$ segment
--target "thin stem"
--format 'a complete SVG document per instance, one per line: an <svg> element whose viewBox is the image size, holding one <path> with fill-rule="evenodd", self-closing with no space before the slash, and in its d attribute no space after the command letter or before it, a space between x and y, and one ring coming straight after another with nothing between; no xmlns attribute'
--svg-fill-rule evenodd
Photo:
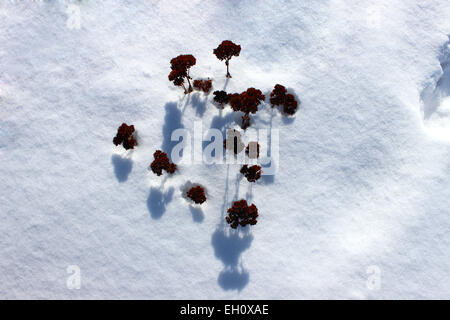
<svg viewBox="0 0 450 320"><path fill-rule="evenodd" d="M229 61L228 58L225 62L225 63L227 67L227 73L226 77L228 78L232 78L231 74L229 72Z"/></svg>
<svg viewBox="0 0 450 320"><path fill-rule="evenodd" d="M189 93L193 91L190 81L189 71L188 69L187 76L186 76L189 86Z"/></svg>
<svg viewBox="0 0 450 320"><path fill-rule="evenodd" d="M184 84L183 82L182 85L182 86L184 89L186 95L188 92L186 89L185 85Z"/></svg>
<svg viewBox="0 0 450 320"><path fill-rule="evenodd" d="M242 129L246 130L250 125L250 118L248 113L246 113L246 115L245 113L243 117L242 115Z"/></svg>

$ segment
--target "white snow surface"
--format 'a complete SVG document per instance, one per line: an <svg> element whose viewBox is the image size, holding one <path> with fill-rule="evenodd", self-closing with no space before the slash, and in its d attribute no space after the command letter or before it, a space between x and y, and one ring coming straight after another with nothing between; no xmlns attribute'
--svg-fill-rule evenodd
<svg viewBox="0 0 450 320"><path fill-rule="evenodd" d="M0 298L91 299L99 298L190 299L411 299L450 298L450 212L449 74L445 74L450 25L450 5L448 0L312 1L149 1L145 0L75 1L3 1L0 6ZM286 86L302 100L295 118L290 120L274 111L271 126L280 130L280 159L277 173L252 185L240 179L238 165L180 165L177 175L158 177L147 169L157 148L169 149L171 130L181 127L192 129L195 121L202 120L205 128L226 126L235 118L229 106L221 113L212 103L212 96L193 92L189 97L168 81L169 60L180 54L192 54L198 59L190 74L195 78L212 77L214 90L240 92L251 86L268 93L277 82ZM235 199L245 198L259 207L259 224L232 232L224 222L225 211ZM120 123L135 124L140 145L129 153L111 143ZM241 54L230 61L231 79L226 83L225 66L211 52L224 39L242 45ZM206 186L209 200L199 208L188 204L179 190L188 181ZM253 118L257 127L267 127L272 110L267 102ZM70 290L68 267L74 264L80 268L81 288ZM70 27L68 20L75 7L80 13L80 29ZM369 286L372 267L380 271L379 289Z"/></svg>

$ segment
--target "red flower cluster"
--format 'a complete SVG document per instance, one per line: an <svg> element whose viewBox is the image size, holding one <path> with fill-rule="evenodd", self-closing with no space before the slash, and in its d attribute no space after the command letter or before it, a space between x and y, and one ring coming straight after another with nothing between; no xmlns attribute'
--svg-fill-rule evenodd
<svg viewBox="0 0 450 320"><path fill-rule="evenodd" d="M234 112L243 112L242 121L243 130L250 126L250 114L254 114L258 111L258 107L266 98L260 90L251 87L241 93L228 94L225 90L214 91L214 100L222 109L225 104L229 104ZM185 94L193 91L189 69L196 64L196 59L192 54L175 56L170 62L172 68L168 78L176 86L184 87ZM258 210L254 204L248 205L246 200L240 200L234 202L226 217L226 221L234 230L240 225L244 227L249 224L254 226L257 222ZM227 136L224 142L224 148L232 150L236 155L244 150L250 159L260 158L260 145L255 141L249 142L247 148L242 141L240 132L233 129L227 131ZM277 83L270 95L270 102L273 106L282 106L284 114L293 115L296 111L299 103L293 94L288 94L286 88ZM242 47L228 40L224 40L213 52L218 59L225 62L227 69L226 77L231 78L229 71L229 61L234 56L239 56ZM163 175L163 170L171 174L177 170L177 166L170 162L168 155L161 150L157 150L153 155L155 160L150 164L151 170L158 176ZM116 145L122 144L125 149L132 149L138 144L133 135L135 129L133 125L129 126L123 122L112 142ZM255 182L261 178L263 171L260 165L243 165L239 172L250 182ZM190 188L186 193L187 197L199 204L205 203L206 199L205 189L198 185ZM193 86L196 90L208 93L212 90L212 80L208 78L207 80L198 79L193 81ZM186 79L189 85L187 89L185 85Z"/></svg>
<svg viewBox="0 0 450 320"><path fill-rule="evenodd" d="M217 57L220 60L229 60L234 56L239 56L241 50L241 46L236 44L229 40L224 40L215 50L214 48L213 52Z"/></svg>
<svg viewBox="0 0 450 320"><path fill-rule="evenodd" d="M152 171L159 176L162 175L162 170L164 170L171 174L175 172L177 170L177 166L173 163L171 163L166 153L162 152L161 150L157 150L154 154L154 160L151 164L150 166Z"/></svg>
<svg viewBox="0 0 450 320"><path fill-rule="evenodd" d="M187 196L195 202L195 203L200 204L201 204L206 201L206 197L205 192L203 187L199 186L194 186L196 187L192 187L188 192L187 190Z"/></svg>
<svg viewBox="0 0 450 320"><path fill-rule="evenodd" d="M232 207L228 209L228 216L226 217L226 221L230 226L231 228L236 229L240 225L244 228L247 224L254 225L257 223L258 211L257 207L253 204L249 207L246 200L241 200L234 202Z"/></svg>
<svg viewBox="0 0 450 320"><path fill-rule="evenodd" d="M218 103L223 109L223 106L229 102L229 96L226 91L220 90L222 91L214 91L213 93L214 97L214 101Z"/></svg>
<svg viewBox="0 0 450 320"><path fill-rule="evenodd" d="M255 165L248 167L248 165L243 165L243 166L240 171L247 179L250 182L255 182L260 178L262 173L261 166Z"/></svg>
<svg viewBox="0 0 450 320"><path fill-rule="evenodd" d="M298 104L298 103L295 98L292 94L287 94L287 91L285 87L279 84L276 84L273 90L270 95L270 103L272 104L272 108L275 105L283 106L283 110L286 114L291 115L295 114Z"/></svg>
<svg viewBox="0 0 450 320"><path fill-rule="evenodd" d="M120 144L124 145L123 146L126 150L130 149L134 149L134 148L137 144L137 142L133 135L133 133L135 130L134 125L132 125L128 126L126 123L122 123L122 124L118 129L116 136L113 138L113 142L116 146Z"/></svg>
<svg viewBox="0 0 450 320"><path fill-rule="evenodd" d="M227 78L231 78L231 74L229 72L229 61L232 57L233 56L239 56L241 50L241 46L236 44L231 41L227 40L224 40L215 50L214 48L213 52L220 61L225 60L225 63L227 67L227 72L226 76Z"/></svg>
<svg viewBox="0 0 450 320"><path fill-rule="evenodd" d="M272 106L277 105L282 105L284 104L285 96L287 92L287 89L283 86L279 84L276 84L273 90L270 95L270 104L271 102Z"/></svg>
<svg viewBox="0 0 450 320"><path fill-rule="evenodd" d="M261 102L265 100L265 97L260 90L253 88L249 88L240 94L232 94L229 99L230 105L234 111L240 111L247 114L250 113L256 113L258 110L258 106Z"/></svg>
<svg viewBox="0 0 450 320"><path fill-rule="evenodd" d="M193 82L193 86L196 90L206 92L204 93L209 93L212 87L212 80L208 79L209 80L194 80Z"/></svg>
<svg viewBox="0 0 450 320"><path fill-rule="evenodd" d="M259 158L260 148L260 146L258 142L254 141L255 142L249 142L248 146L246 148L246 154L247 154L249 158L254 159Z"/></svg>
<svg viewBox="0 0 450 320"><path fill-rule="evenodd" d="M292 94L287 94L284 101L283 110L286 114L291 115L295 114L295 113L297 109L298 103L295 98Z"/></svg>
<svg viewBox="0 0 450 320"><path fill-rule="evenodd" d="M240 94L235 93L229 95L229 101L231 108L235 111L240 111L244 113L242 124L242 128L245 130L249 125L250 127L250 122L249 113L256 113L258 110L258 106L261 102L265 100L265 97L260 90L253 88L249 88Z"/></svg>
<svg viewBox="0 0 450 320"><path fill-rule="evenodd" d="M190 81L191 77L189 75L189 68L196 64L196 60L194 56L190 55L179 55L178 57L174 58L170 61L171 65L171 71L168 77L170 82L172 80L175 86L182 86L184 89L186 94L193 91ZM189 89L187 90L184 85L184 78L188 79L187 80L189 85Z"/></svg>

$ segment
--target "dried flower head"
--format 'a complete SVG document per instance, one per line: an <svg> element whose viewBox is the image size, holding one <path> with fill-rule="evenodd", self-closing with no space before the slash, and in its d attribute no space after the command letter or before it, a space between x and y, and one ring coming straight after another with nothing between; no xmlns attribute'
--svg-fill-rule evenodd
<svg viewBox="0 0 450 320"><path fill-rule="evenodd" d="M220 61L225 60L225 63L227 67L227 72L226 76L227 78L231 78L231 74L229 72L229 60L234 56L239 56L241 50L241 46L236 44L231 41L227 40L224 40L215 50L214 48L213 52Z"/></svg>
<svg viewBox="0 0 450 320"><path fill-rule="evenodd" d="M206 197L204 188L200 186L194 186L187 191L186 195L196 203L199 204L201 204L206 201Z"/></svg>
<svg viewBox="0 0 450 320"><path fill-rule="evenodd" d="M283 112L289 115L291 115L295 114L298 104L293 94L287 94L287 89L283 86L279 84L276 84L273 90L270 95L270 102L273 108L275 105L282 106L283 108Z"/></svg>
<svg viewBox="0 0 450 320"><path fill-rule="evenodd" d="M195 90L206 92L204 93L209 93L212 87L212 80L210 79L206 79L208 80L194 80L193 82L193 86Z"/></svg>
<svg viewBox="0 0 450 320"><path fill-rule="evenodd" d="M255 165L248 167L248 165L243 165L243 166L240 171L247 179L250 182L255 182L260 178L262 173L262 169L261 166Z"/></svg>
<svg viewBox="0 0 450 320"><path fill-rule="evenodd" d="M174 58L170 61L171 65L171 71L168 77L170 82L172 80L175 86L182 86L187 94L193 91L190 81L191 77L189 75L189 70L192 66L196 64L196 60L194 56L190 55L179 55L178 57ZM184 78L188 81L189 86L188 90L184 85Z"/></svg>
<svg viewBox="0 0 450 320"><path fill-rule="evenodd" d="M224 90L220 91L214 91L213 93L214 97L214 101L217 102L223 109L223 106L229 102L229 96L226 91L222 91Z"/></svg>
<svg viewBox="0 0 450 320"><path fill-rule="evenodd" d="M134 149L134 148L137 144L137 142L133 135L133 133L135 130L134 125L132 125L128 126L126 123L122 123L122 124L118 129L116 136L113 138L113 142L116 146L120 144L124 145L123 146L126 150L130 149Z"/></svg>
<svg viewBox="0 0 450 320"><path fill-rule="evenodd" d="M247 224L254 225L257 223L258 211L257 207L253 204L249 206L248 205L246 200L240 200L234 202L231 208L228 209L228 216L226 216L226 222L231 225L229 226L235 230L240 224L244 228Z"/></svg>
<svg viewBox="0 0 450 320"><path fill-rule="evenodd" d="M171 174L175 172L177 170L177 166L173 163L171 163L166 153L160 150L156 150L154 154L154 160L151 164L150 167L153 172L159 176L162 175L162 170L164 170L169 173Z"/></svg>

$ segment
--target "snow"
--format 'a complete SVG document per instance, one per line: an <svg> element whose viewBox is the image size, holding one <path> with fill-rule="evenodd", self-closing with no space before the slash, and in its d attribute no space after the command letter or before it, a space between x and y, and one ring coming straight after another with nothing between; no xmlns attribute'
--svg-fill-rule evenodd
<svg viewBox="0 0 450 320"><path fill-rule="evenodd" d="M0 218L0 298L36 298L263 299L342 298L351 299L450 298L450 264L449 239L450 177L448 36L450 32L450 6L447 0L381 1L194 1L16 1L0 3ZM179 127L193 131L195 121L202 121L204 129L214 127L222 130L236 119L229 107L221 113L212 103L212 94L194 93L187 97L167 80L170 59L182 53L194 54L198 63L190 70L194 78L212 77L214 89L238 93L252 86L267 93L280 82L303 101L295 118L288 120L266 104L253 118L257 128L271 127L279 130L279 167L274 176L266 176L254 186L239 178L239 165L213 164L181 165L176 175L158 177L147 170L156 149L171 150L170 133ZM233 200L243 198L259 207L258 224L233 233L223 219ZM230 61L231 80L226 81L224 63L217 60L211 51L226 38L242 46L241 54ZM111 143L120 123L135 124L140 144L129 153ZM188 182L206 186L209 200L199 208L191 206L179 191ZM81 288L72 290L67 282L75 264L81 270ZM368 286L373 277L379 271L379 286Z"/></svg>
<svg viewBox="0 0 450 320"><path fill-rule="evenodd" d="M440 63L442 71L435 75L436 81L433 81L429 86L425 88L421 96L422 98L422 106L424 119L424 123L429 134L438 139L449 140L450 138L450 73L450 39L442 48L440 56Z"/></svg>

